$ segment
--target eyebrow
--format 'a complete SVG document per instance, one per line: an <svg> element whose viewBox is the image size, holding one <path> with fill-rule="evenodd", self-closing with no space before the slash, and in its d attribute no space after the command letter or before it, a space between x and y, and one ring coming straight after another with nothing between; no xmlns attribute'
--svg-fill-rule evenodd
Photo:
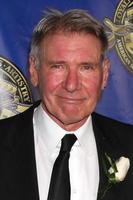
<svg viewBox="0 0 133 200"><path fill-rule="evenodd" d="M51 65L52 64L64 64L68 62L61 60L58 61L58 60L53 61L55 60L50 60L46 62ZM89 61L85 61L87 62L82 62L78 64L83 65L91 65L89 64L97 65L101 63L101 61L97 62L93 63L95 62Z"/></svg>
<svg viewBox="0 0 133 200"><path fill-rule="evenodd" d="M66 62L61 60L57 61L59 60L48 60L47 62L49 65L54 64L65 64Z"/></svg>

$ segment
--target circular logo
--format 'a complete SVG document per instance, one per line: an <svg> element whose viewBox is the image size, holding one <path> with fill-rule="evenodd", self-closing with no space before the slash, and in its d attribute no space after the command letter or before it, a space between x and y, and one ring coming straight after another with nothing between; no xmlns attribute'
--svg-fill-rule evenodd
<svg viewBox="0 0 133 200"><path fill-rule="evenodd" d="M116 9L116 11L114 16L113 23L110 19L106 18L105 18L104 22L108 27L110 30L111 31L107 31L109 42L110 48L111 48L115 45L116 50L122 62L127 68L130 72L133 72L133 1L131 0L121 0Z"/></svg>
<svg viewBox="0 0 133 200"><path fill-rule="evenodd" d="M20 113L24 111L30 107L32 103L32 99L29 87L26 80L22 74L17 68L17 67L10 62L6 59L2 57L0 57L0 119L6 118Z"/></svg>

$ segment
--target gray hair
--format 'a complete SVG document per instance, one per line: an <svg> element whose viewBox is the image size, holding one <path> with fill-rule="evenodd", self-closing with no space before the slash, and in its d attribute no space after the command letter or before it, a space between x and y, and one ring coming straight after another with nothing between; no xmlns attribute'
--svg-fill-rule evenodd
<svg viewBox="0 0 133 200"><path fill-rule="evenodd" d="M97 21L91 16L89 15L87 11L79 9L76 9L70 10L64 13L58 10L51 9L47 11L46 10L45 14L36 26L33 31L31 46L30 55L34 56L36 61L36 68L40 67L39 66L40 50L40 45L43 39L50 35L55 34L59 32L70 33L80 33L91 34L97 37L101 43L102 47L102 59L108 47L108 42L107 37L102 24L101 24Z"/></svg>

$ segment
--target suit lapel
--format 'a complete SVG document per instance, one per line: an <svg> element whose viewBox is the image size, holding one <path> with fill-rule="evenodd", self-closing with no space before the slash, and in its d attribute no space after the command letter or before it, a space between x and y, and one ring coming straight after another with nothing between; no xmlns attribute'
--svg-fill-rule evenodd
<svg viewBox="0 0 133 200"><path fill-rule="evenodd" d="M108 119L97 114L93 113L92 118L93 126L96 142L98 153L99 162L100 180L99 184L98 197L97 199L100 200L102 195L101 196L101 192L103 193L107 187L108 183L108 180L105 174L103 166L103 162L102 159L105 158L105 153L107 153L111 158L112 159L116 160L120 158L121 156L125 156L129 158L132 163L132 156L130 156L132 151L131 148L131 143L133 135L132 133L133 131L133 127L131 127L127 126L115 121ZM132 169L130 166L130 169L124 181L116 184L117 185L112 185L112 188L107 191L103 199L101 200L116 200L118 199L123 200L127 199L128 200L130 199L130 195L132 192L132 186L133 182L132 175Z"/></svg>
<svg viewBox="0 0 133 200"><path fill-rule="evenodd" d="M104 188L107 184L107 178L106 178L103 166L103 160L105 152L106 152L104 146L104 139L100 130L100 128L99 130L96 124L94 116L92 119L93 124L93 128L95 136L97 148L98 155L99 165L99 181L100 179L99 183L98 194L98 198L96 199L100 200L102 195L102 190L103 192Z"/></svg>
<svg viewBox="0 0 133 200"><path fill-rule="evenodd" d="M105 157L105 153L107 153L111 158L115 160L119 158L121 154L120 154L119 150L122 150L120 149L115 147L117 147L116 142L114 137L113 139L113 135L110 131L108 126L108 124L106 128L106 122L105 125L103 121L103 125L102 123L102 118L101 120L99 115L97 118L97 114L93 114L92 120L93 122L93 126L96 142L98 154L99 164L99 172L100 180L99 184L98 195L97 200L114 200L116 199L116 195L114 190L113 190L115 186L114 186L105 193L105 195L103 195L108 186L108 179L105 173L103 165L103 159L107 159ZM101 121L99 121L100 119ZM108 134L108 138L107 136Z"/></svg>
<svg viewBox="0 0 133 200"><path fill-rule="evenodd" d="M18 178L21 180L21 184L23 185L23 190L24 194L27 194L26 199L25 197L21 199L30 200L39 200L38 188L37 179L36 163L35 158L34 139L33 128L32 121L27 122L25 123L28 124L28 128L26 128L20 133L22 137L21 136L21 141L19 140L20 141L17 146L17 154L16 158L17 158L19 164L18 168L18 172L21 177ZM24 126L26 127L26 125Z"/></svg>
<svg viewBox="0 0 133 200"><path fill-rule="evenodd" d="M14 117L9 119L6 125L6 127L4 123L3 130L3 139L1 136L0 139L1 139L0 154L1 163L0 168L0 189L1 199L6 200L10 199L11 200L39 200L38 186L37 181L37 176L35 159L34 142L33 125L32 121L33 113L33 108L32 108L27 111L26 112Z"/></svg>

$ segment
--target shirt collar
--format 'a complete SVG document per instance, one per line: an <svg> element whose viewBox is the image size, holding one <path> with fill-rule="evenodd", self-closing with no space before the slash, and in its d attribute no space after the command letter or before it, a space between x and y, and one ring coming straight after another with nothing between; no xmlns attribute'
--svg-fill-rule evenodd
<svg viewBox="0 0 133 200"><path fill-rule="evenodd" d="M36 109L34 113L34 119L33 117L34 126L36 127L37 133L35 136L36 138L36 142L38 139L38 137L40 137L49 153L52 153L55 149L58 145L58 147L60 146L60 142L64 135L70 133L61 128L57 123L53 121L43 109L41 103ZM93 149L94 143L95 143L93 130L92 125L92 120L90 115L89 117L83 126L81 127L77 130L73 132L76 136L78 140L76 141L75 146L81 146L81 147L86 153L90 155L93 154Z"/></svg>
<svg viewBox="0 0 133 200"><path fill-rule="evenodd" d="M53 121L43 109L41 103L36 109L34 113L34 125L36 128L37 131L36 138L37 141L39 137L40 137L46 147L47 151L52 153L56 147L60 142L63 137L66 133L66 131L59 126Z"/></svg>
<svg viewBox="0 0 133 200"><path fill-rule="evenodd" d="M82 127L81 127L77 130L75 131L75 135L77 136L79 144L81 147L87 154L88 155L90 156L94 154L94 151L96 146L94 134L92 123L92 118L90 115L87 120Z"/></svg>

